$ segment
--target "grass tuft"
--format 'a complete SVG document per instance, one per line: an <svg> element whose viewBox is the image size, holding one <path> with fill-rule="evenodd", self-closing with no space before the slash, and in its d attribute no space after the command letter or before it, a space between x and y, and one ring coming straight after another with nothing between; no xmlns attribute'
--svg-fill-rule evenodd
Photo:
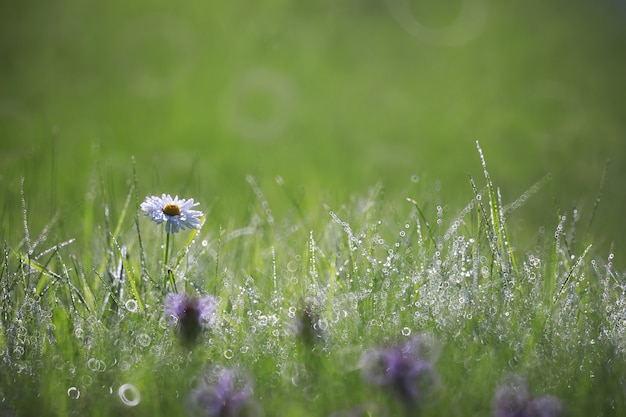
<svg viewBox="0 0 626 417"><path fill-rule="evenodd" d="M200 229L177 233L164 245L163 228L140 216L136 173L120 209L102 193L91 201L101 203L102 217L86 221L78 237L51 244L47 240L59 226L56 215L34 241L29 231L26 198L21 188L24 238L15 244L4 242L0 278L0 391L3 410L18 415L129 415L140 416L183 415L196 409L207 410L216 391L231 399L236 415L396 415L492 415L511 390L511 381L521 381L530 399L522 407L564 404L571 416L626 414L623 386L626 369L626 275L613 268L614 255L598 255L591 240L580 248L575 241L578 213L559 213L532 249L525 250L512 244L507 216L535 193L550 177L543 178L508 206L491 178L481 149L477 146L486 184L482 188L470 177L474 197L459 212L423 196L411 195L404 201L388 201L381 183L337 208L319 201L319 211L304 212L300 197L288 198L291 205L284 218L275 217L266 196L252 176L245 177L257 202L249 206L248 217L219 226L207 215ZM191 300L215 300L206 317L186 310L183 324L164 312L165 294L171 291L183 293ZM181 325L194 329L192 344L179 341Z"/></svg>

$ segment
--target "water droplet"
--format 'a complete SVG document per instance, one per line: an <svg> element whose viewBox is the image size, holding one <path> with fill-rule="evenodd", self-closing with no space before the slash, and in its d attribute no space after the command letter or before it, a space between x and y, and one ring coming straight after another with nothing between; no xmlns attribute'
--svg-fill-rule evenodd
<svg viewBox="0 0 626 417"><path fill-rule="evenodd" d="M207 247L208 246L208 242L205 238L205 240L202 240L201 244L203 247Z"/></svg>
<svg viewBox="0 0 626 417"><path fill-rule="evenodd" d="M75 400L79 398L80 396L80 391L75 387L70 387L67 391L68 398L69 397Z"/></svg>
<svg viewBox="0 0 626 417"><path fill-rule="evenodd" d="M151 341L151 339L149 335L145 334L141 334L137 336L137 341L141 346L146 347L150 345Z"/></svg>
<svg viewBox="0 0 626 417"><path fill-rule="evenodd" d="M92 384L93 380L91 376L89 375L83 375L81 378L83 385L88 386L89 386Z"/></svg>
<svg viewBox="0 0 626 417"><path fill-rule="evenodd" d="M15 358L18 359L22 357L23 355L25 351L24 352L24 347L20 345L19 345L14 348L13 353L15 354Z"/></svg>
<svg viewBox="0 0 626 417"><path fill-rule="evenodd" d="M127 383L123 385L118 389L118 395L120 399L126 406L133 407L139 404L141 399L141 395L139 391L133 384Z"/></svg>
<svg viewBox="0 0 626 417"><path fill-rule="evenodd" d="M87 362L87 364L90 370L94 372L104 372L106 369L106 364L104 361L94 358L90 358Z"/></svg>
<svg viewBox="0 0 626 417"><path fill-rule="evenodd" d="M137 311L138 307L137 301L133 299L130 299L126 301L125 306L128 311L133 313Z"/></svg>
<svg viewBox="0 0 626 417"><path fill-rule="evenodd" d="M411 333L411 329L407 327L404 327L401 332L402 332L403 337L404 336L409 336Z"/></svg>
<svg viewBox="0 0 626 417"><path fill-rule="evenodd" d="M234 355L234 352L230 349L228 349L224 351L224 354L223 354L226 359L232 359Z"/></svg>

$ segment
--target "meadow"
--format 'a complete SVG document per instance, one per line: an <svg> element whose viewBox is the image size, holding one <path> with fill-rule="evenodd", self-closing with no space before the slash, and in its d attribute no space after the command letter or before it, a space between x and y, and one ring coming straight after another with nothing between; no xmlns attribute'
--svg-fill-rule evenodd
<svg viewBox="0 0 626 417"><path fill-rule="evenodd" d="M339 207L303 214L295 199L286 216L277 219L253 177L247 177L255 198L244 227L214 226L194 202L168 196L141 198L135 177L124 202L115 214L106 199L102 200L103 218L82 232L82 237L59 242L52 240L58 217L38 231L30 230L27 197L23 196L24 238L14 249L5 244L2 268L2 401L8 415L137 415L249 416L266 415L532 415L621 415L625 410L625 277L613 268L611 261L591 256L591 239L578 236L579 215L564 212L556 225L542 231L533 250L521 253L512 248L506 218L537 190L533 188L506 207L483 161L484 177L471 183L475 196L462 211L450 215L439 205L425 213L416 199L388 202L381 185ZM163 227L163 214L172 215L174 226Z"/></svg>
<svg viewBox="0 0 626 417"><path fill-rule="evenodd" d="M0 415L5 416L263 416L558 416L617 416L626 414L626 281L624 208L626 81L622 75L626 54L626 6L620 1L489 2L481 0L435 3L393 0L240 3L92 2L65 0L53 3L30 1L0 4L0 245Z"/></svg>

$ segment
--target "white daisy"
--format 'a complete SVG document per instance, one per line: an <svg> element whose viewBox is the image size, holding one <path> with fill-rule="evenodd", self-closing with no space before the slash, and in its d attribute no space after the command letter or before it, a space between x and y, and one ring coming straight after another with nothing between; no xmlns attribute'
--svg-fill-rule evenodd
<svg viewBox="0 0 626 417"><path fill-rule="evenodd" d="M166 221L166 233L171 234L175 233L186 228L193 229L199 229L201 225L200 218L204 214L200 211L191 209L200 203L194 203L194 199L179 199L177 196L173 198L168 194L162 194L162 197L154 196L148 196L145 201L140 206L142 210L158 224Z"/></svg>

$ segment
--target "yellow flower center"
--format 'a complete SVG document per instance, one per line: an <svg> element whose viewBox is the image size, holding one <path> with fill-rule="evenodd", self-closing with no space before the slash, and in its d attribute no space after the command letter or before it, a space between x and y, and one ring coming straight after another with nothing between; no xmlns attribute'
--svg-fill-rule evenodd
<svg viewBox="0 0 626 417"><path fill-rule="evenodd" d="M164 206L163 210L162 210L164 214L171 216L174 216L182 214L181 213L180 207L176 204L172 203L169 203Z"/></svg>

